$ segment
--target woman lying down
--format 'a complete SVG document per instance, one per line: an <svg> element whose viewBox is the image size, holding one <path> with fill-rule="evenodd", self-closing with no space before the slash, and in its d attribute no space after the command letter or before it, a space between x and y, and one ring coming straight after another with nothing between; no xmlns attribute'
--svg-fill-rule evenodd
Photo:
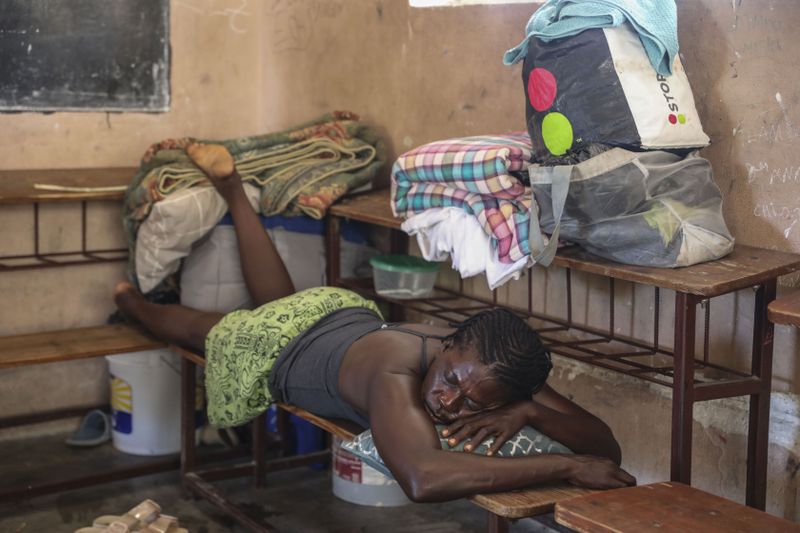
<svg viewBox="0 0 800 533"><path fill-rule="evenodd" d="M417 502L433 502L563 480L582 487L613 488L636 484L634 478L620 468L620 448L607 425L545 384L552 365L539 337L527 323L506 309L494 309L478 314L456 328L417 324L386 324L374 303L344 289L325 287L296 292L281 259L247 199L231 156L223 146L194 144L186 152L228 203L237 235L244 279L256 309L222 314L147 302L132 285L124 281L115 287L115 301L122 312L161 339L205 354L209 420L216 426L240 425L265 410L272 401L291 403L320 416L348 419L371 429L377 451L410 499ZM522 457L492 457L509 438L527 424L574 450L575 454L534 455ZM486 455L443 451L435 423L444 424L441 434L453 445L464 442L467 453L492 436L494 440Z"/></svg>

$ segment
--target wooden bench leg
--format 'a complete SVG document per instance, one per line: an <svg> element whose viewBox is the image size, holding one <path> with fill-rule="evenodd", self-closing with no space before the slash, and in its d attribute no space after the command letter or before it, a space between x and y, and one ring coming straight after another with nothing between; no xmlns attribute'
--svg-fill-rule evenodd
<svg viewBox="0 0 800 533"><path fill-rule="evenodd" d="M254 466L254 487L259 488L265 486L266 473L265 462L265 456L267 444L266 431L266 414L262 413L255 418L252 423L253 435L252 451Z"/></svg>
<svg viewBox="0 0 800 533"><path fill-rule="evenodd" d="M394 229L390 233L390 249L392 254L404 254L408 253L408 245L409 239L407 234L403 231ZM405 321L406 313L406 307L403 305L395 303L391 303L389 306L389 319L395 322L401 322Z"/></svg>
<svg viewBox="0 0 800 533"><path fill-rule="evenodd" d="M747 455L746 494L746 504L760 510L765 510L766 501L767 467L769 440L769 424L774 327L767 317L767 307L776 295L776 280L772 279L759 287L756 294L754 308L753 343L751 365L752 374L761 380L761 389L759 393L750 396Z"/></svg>
<svg viewBox="0 0 800 533"><path fill-rule="evenodd" d="M290 422L289 413L282 408L278 408L276 413L277 429L280 440L282 452L284 456L288 456L291 452L290 447Z"/></svg>
<svg viewBox="0 0 800 533"><path fill-rule="evenodd" d="M339 282L340 278L341 259L340 256L340 218L329 214L325 219L326 241L325 245L326 263L326 285L336 286Z"/></svg>
<svg viewBox="0 0 800 533"><path fill-rule="evenodd" d="M182 357L181 362L181 444L180 463L181 479L185 480L186 475L194 470L196 463L195 435L196 431L195 416L196 392L196 366L186 358Z"/></svg>
<svg viewBox="0 0 800 533"><path fill-rule="evenodd" d="M674 366L673 393L671 460L671 480L691 484L691 463L694 390L694 369L696 308L699 298L691 294L676 292L675 298Z"/></svg>
<svg viewBox="0 0 800 533"><path fill-rule="evenodd" d="M487 528L488 533L508 533L509 527L509 521L505 518L491 512L487 512L488 519L488 523Z"/></svg>
<svg viewBox="0 0 800 533"><path fill-rule="evenodd" d="M195 493L214 505L227 515L234 519L249 530L255 533L271 533L278 532L276 528L270 524L262 521L257 521L251 518L238 506L223 496L222 493L195 473L189 473L184 481L189 490Z"/></svg>

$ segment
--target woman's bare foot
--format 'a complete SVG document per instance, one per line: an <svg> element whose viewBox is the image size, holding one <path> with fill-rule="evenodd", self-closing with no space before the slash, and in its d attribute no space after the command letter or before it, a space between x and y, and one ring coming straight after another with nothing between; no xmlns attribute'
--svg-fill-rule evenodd
<svg viewBox="0 0 800 533"><path fill-rule="evenodd" d="M224 196L241 181L235 170L235 166L233 158L229 152L224 146L215 144L206 144L192 143L186 149L186 153L190 158L206 175L217 190Z"/></svg>

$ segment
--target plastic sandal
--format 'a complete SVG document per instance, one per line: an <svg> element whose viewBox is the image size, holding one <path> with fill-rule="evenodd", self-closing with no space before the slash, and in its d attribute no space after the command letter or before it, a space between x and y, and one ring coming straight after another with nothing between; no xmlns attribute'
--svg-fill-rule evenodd
<svg viewBox="0 0 800 533"><path fill-rule="evenodd" d="M75 531L75 533L128 533L132 531L127 524L120 522L113 522L106 526L93 526L81 528Z"/></svg>
<svg viewBox="0 0 800 533"><path fill-rule="evenodd" d="M161 515L160 517L146 527L140 530L140 532L151 533L188 533L187 529L179 527L178 519L179 518L167 515Z"/></svg>
<svg viewBox="0 0 800 533"><path fill-rule="evenodd" d="M93 523L93 527L106 528L101 530L110 533L126 533L130 531L134 531L155 521L159 518L161 507L154 501L147 499L140 503L123 515L119 516L111 515L106 515L96 518Z"/></svg>
<svg viewBox="0 0 800 533"><path fill-rule="evenodd" d="M96 446L105 443L111 439L111 422L109 416L98 408L87 413L82 420L77 430L65 441L67 445L85 447Z"/></svg>

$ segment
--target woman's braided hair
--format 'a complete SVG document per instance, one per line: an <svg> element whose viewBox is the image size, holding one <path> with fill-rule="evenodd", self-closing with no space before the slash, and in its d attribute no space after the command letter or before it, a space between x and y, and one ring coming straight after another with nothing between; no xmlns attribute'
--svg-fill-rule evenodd
<svg viewBox="0 0 800 533"><path fill-rule="evenodd" d="M458 329L444 339L446 346L463 348L471 345L476 349L480 362L488 366L492 375L508 386L513 400L528 399L543 387L552 367L550 355L544 346L538 333L524 320L510 310L503 308L494 308L481 312L458 324L454 324Z"/></svg>

